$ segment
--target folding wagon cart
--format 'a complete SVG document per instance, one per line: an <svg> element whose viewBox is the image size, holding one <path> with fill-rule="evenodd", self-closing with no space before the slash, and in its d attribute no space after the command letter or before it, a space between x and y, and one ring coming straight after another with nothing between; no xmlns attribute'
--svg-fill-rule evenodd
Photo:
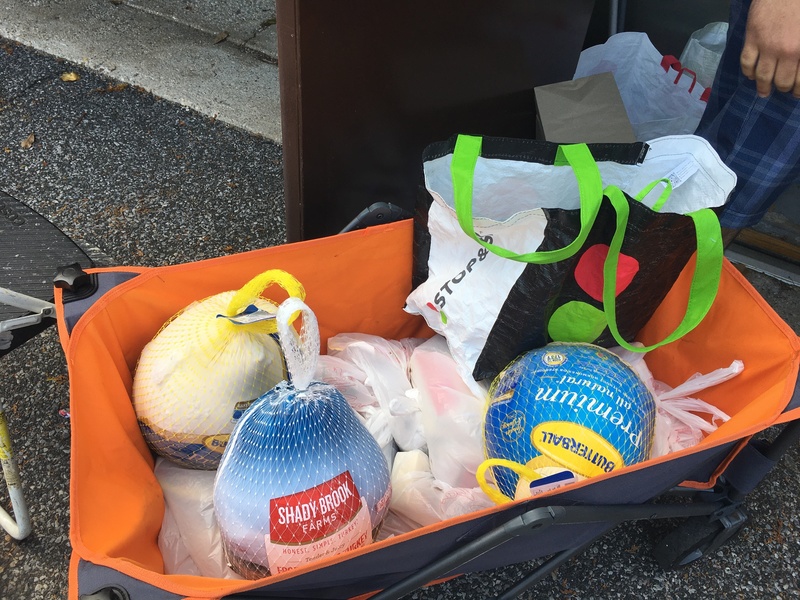
<svg viewBox="0 0 800 600"><path fill-rule="evenodd" d="M699 395L732 417L695 447L647 461L526 500L517 501L438 523L280 574L252 581L166 574L157 541L164 513L164 498L154 472L154 458L141 435L131 400L133 374L141 349L173 314L196 300L240 286L258 272L275 268L291 272L307 288L306 302L318 318L322 343L337 333L358 332L396 339L431 336L424 322L402 310L411 285L413 224L407 220L328 237L198 262L166 267L91 269L90 276L102 292L86 298L72 290L55 290L59 332L69 369L72 425L70 599L120 598L158 600L213 598L398 598L423 585L452 576L548 557L537 569L501 596L511 599L619 524L631 520L692 517L656 549L659 560L666 567L680 566L715 550L745 524L741 502L799 436L800 398L796 388L800 353L799 339L733 266L726 262L717 299L705 320L687 336L648 355L648 364L655 378L675 387L697 372L709 372L738 359L744 362L744 373ZM639 338L644 343L664 337L680 318L691 272L684 273ZM784 428L771 445L754 442L753 436L778 424ZM678 487L684 501L664 501Z"/></svg>

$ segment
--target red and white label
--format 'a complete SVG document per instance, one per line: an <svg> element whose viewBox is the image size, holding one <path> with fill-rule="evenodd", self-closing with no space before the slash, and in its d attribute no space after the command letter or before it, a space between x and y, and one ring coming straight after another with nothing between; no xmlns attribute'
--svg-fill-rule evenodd
<svg viewBox="0 0 800 600"><path fill-rule="evenodd" d="M270 504L270 531L266 543L270 571L274 574L295 568L316 559L361 547L371 541L371 518L366 502L360 495L349 472L345 471L336 477L313 488L287 496L271 499Z"/></svg>

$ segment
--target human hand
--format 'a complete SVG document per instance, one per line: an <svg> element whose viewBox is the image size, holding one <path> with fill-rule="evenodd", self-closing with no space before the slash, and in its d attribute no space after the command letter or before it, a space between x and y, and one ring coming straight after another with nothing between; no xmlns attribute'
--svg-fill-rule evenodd
<svg viewBox="0 0 800 600"><path fill-rule="evenodd" d="M796 0L753 0L748 14L744 44L740 59L743 75L756 82L758 96L765 97L770 94L773 86L781 92L792 92L795 97L800 98L800 9L800 2Z"/></svg>

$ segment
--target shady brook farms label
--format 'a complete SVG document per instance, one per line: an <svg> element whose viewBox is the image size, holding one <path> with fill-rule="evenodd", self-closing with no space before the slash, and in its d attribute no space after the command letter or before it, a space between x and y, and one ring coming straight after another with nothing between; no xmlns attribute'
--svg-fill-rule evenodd
<svg viewBox="0 0 800 600"><path fill-rule="evenodd" d="M646 459L649 455L654 427L655 405L650 391L630 367L610 351L590 344L554 343L522 355L497 376L490 389L490 403L485 417L484 434L487 457L508 459L533 469L561 467L583 477L589 477L608 472ZM505 467L494 467L494 474L501 492L513 498L518 476Z"/></svg>
<svg viewBox="0 0 800 600"><path fill-rule="evenodd" d="M332 479L307 490L270 500L270 529L266 542L270 571L275 574L292 569L319 558L351 550L365 545L371 541L371 518L366 502L360 495L348 470Z"/></svg>

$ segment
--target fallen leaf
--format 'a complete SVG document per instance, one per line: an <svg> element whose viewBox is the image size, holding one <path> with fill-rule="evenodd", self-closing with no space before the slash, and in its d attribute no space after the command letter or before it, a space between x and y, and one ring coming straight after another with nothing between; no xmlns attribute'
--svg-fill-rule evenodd
<svg viewBox="0 0 800 600"><path fill-rule="evenodd" d="M61 80L65 82L74 82L80 80L80 74L73 72L64 72L60 77Z"/></svg>
<svg viewBox="0 0 800 600"><path fill-rule="evenodd" d="M229 34L229 32L225 31L221 31L214 39L214 44L217 44L223 41L228 38Z"/></svg>
<svg viewBox="0 0 800 600"><path fill-rule="evenodd" d="M35 140L35 135L32 133L20 143L20 145L23 149L27 149L31 148Z"/></svg>

